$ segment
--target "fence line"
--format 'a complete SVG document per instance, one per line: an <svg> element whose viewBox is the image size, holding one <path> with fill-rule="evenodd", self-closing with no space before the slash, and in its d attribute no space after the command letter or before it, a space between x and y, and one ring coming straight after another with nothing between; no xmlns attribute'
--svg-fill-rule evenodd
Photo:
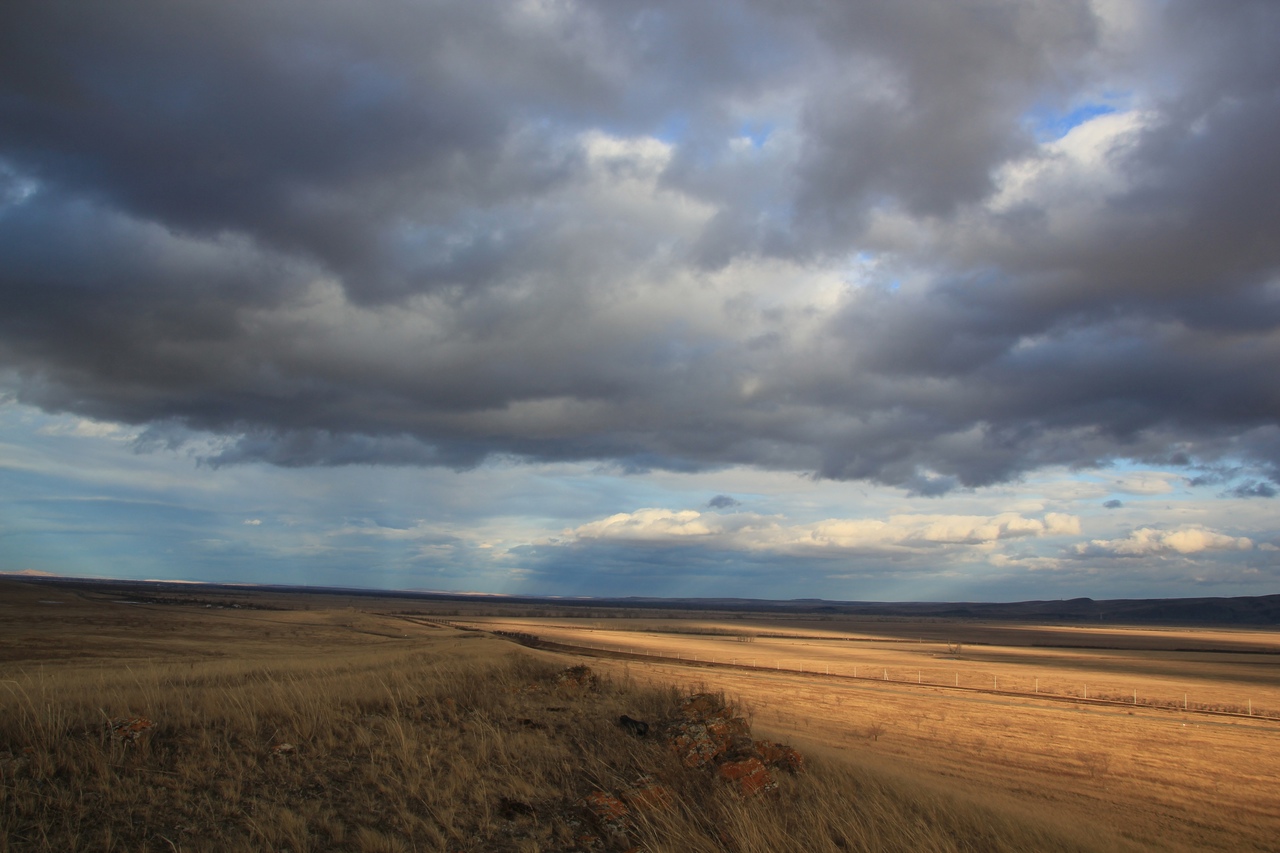
<svg viewBox="0 0 1280 853"><path fill-rule="evenodd" d="M992 687L960 685L960 671L955 671L951 683L936 681L924 682L922 669L917 668L917 679L910 681L909 676L890 678L886 666L871 666L872 675L859 674L859 670L867 670L867 664L850 664L854 674L832 672L829 663L806 669L804 662L789 661L784 658L765 659L753 658L749 664L734 657L721 660L675 651L673 657L661 651L635 650L634 645L628 647L549 640L527 633L483 629L469 625L431 620L460 630L483 631L530 645L559 648L567 651L586 650L625 657L674 661L687 665L731 668L741 670L768 670L854 681L875 681L1013 697L1035 698L1054 701L1086 702L1093 705L1138 707L1156 710L1179 710L1191 713L1280 721L1280 711L1253 708L1251 697L1243 704L1189 703L1189 693L1184 693L1182 701L1139 697L1136 687L1126 694L1089 693L1088 684L1082 682L1080 695L1043 691L1037 677L1033 677L1034 686L1031 692L1014 688L999 688L999 674L990 674ZM969 677L975 680L987 675L976 673ZM879 676L874 675L874 669L881 669ZM795 666L782 666L789 662Z"/></svg>

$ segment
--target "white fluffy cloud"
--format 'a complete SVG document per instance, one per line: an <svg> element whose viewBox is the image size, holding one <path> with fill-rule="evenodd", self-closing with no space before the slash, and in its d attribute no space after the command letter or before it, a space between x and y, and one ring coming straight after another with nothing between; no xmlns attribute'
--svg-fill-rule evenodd
<svg viewBox="0 0 1280 853"><path fill-rule="evenodd" d="M696 540L729 549L794 553L820 551L912 551L946 547L987 546L1002 540L1030 537L1077 535L1082 531L1077 516L1050 512L1039 519L1012 512L989 516L910 514L893 515L885 519L829 519L807 524L794 524L775 518L740 512L729 515L649 508L629 513L619 513L564 532L567 539L660 544L674 544Z"/></svg>
<svg viewBox="0 0 1280 853"><path fill-rule="evenodd" d="M1076 553L1086 556L1142 557L1157 555L1176 555L1187 556L1209 551L1251 550L1255 544L1248 537L1235 537L1200 526L1186 525L1170 530L1164 530L1147 527L1136 529L1126 537L1108 540L1094 540L1076 546Z"/></svg>
<svg viewBox="0 0 1280 853"><path fill-rule="evenodd" d="M1179 479L1177 475L1167 472L1146 471L1136 472L1117 478L1110 483L1113 492L1135 495L1161 495L1171 493L1174 489L1174 483Z"/></svg>
<svg viewBox="0 0 1280 853"><path fill-rule="evenodd" d="M618 513L603 519L587 523L569 532L573 538L638 542L650 541L656 542L685 540L690 537L703 537L712 535L714 531L703 518L701 513L692 510L676 511L665 509L647 508L631 513Z"/></svg>

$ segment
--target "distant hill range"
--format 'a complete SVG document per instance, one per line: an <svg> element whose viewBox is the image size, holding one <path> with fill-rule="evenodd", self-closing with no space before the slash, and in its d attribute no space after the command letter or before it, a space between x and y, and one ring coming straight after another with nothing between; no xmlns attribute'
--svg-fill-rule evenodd
<svg viewBox="0 0 1280 853"><path fill-rule="evenodd" d="M942 603L850 604L848 612L979 619L1009 621L1170 625L1280 625L1280 594L1260 597L1094 600L1089 598L1005 603Z"/></svg>
<svg viewBox="0 0 1280 853"><path fill-rule="evenodd" d="M738 598L578 597L534 597L441 592L307 586L229 584L72 578L28 573L0 573L0 579L119 595L141 603L175 603L200 596L216 595L241 597L244 606L253 607L256 594L289 595L330 595L387 599L535 607L740 612L805 615L833 615L920 619L925 618L1047 623L1192 626L1201 625L1280 626L1280 596L1094 600L1089 598L1002 603L982 602L867 602L814 599L774 600Z"/></svg>
<svg viewBox="0 0 1280 853"><path fill-rule="evenodd" d="M1004 621L1056 622L1074 624L1209 625L1280 625L1280 594L1258 597L1094 600L1089 598L1003 603L975 602L851 602L810 599L779 601L740 599L623 599L610 602L623 606L762 611L869 616L924 618L947 618Z"/></svg>

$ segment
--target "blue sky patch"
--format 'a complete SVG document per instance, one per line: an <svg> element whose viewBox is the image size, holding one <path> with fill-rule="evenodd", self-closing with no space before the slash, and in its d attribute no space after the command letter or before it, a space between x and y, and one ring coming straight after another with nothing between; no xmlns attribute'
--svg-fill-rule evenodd
<svg viewBox="0 0 1280 853"><path fill-rule="evenodd" d="M1037 141L1043 143L1060 139L1073 129L1096 118L1118 112L1117 108L1113 103L1102 101L1096 101L1078 104L1066 111L1056 111L1045 109L1037 109L1028 114L1026 121Z"/></svg>

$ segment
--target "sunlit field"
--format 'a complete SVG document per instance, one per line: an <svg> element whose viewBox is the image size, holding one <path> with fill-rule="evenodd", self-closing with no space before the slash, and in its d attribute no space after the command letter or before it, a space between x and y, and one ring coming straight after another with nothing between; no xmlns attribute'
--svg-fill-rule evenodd
<svg viewBox="0 0 1280 853"><path fill-rule="evenodd" d="M1012 626L955 622L591 611L242 591L133 595L119 591L0 583L0 850L514 850L1270 850L1280 829L1278 643L1274 632ZM694 691L722 693L750 720L756 737L793 744L806 757L806 772L779 775L777 791L751 798L681 765L660 740L635 738L615 724L621 713L658 723ZM584 803L592 796L621 796L652 783L671 793L660 809L635 807L623 833L604 832ZM601 678L589 688L558 680L566 668L586 664ZM142 718L154 724L132 740L111 729L112 722Z"/></svg>
<svg viewBox="0 0 1280 853"><path fill-rule="evenodd" d="M637 619L475 618L458 623L532 635L599 654L600 664L654 682L713 683L751 703L759 724L869 767L908 768L958 787L1083 821L1102 822L1142 846L1177 849L1269 849L1280 827L1280 749L1280 637L1275 632L1098 627L1011 626L939 621L707 617L653 620Z"/></svg>
<svg viewBox="0 0 1280 853"><path fill-rule="evenodd" d="M459 619L457 624L532 634L554 643L658 659L806 673L998 692L1111 701L1142 706L1205 710L1280 718L1280 633L1204 629L1082 628L899 620L771 619L623 620L491 617L477 620Z"/></svg>

